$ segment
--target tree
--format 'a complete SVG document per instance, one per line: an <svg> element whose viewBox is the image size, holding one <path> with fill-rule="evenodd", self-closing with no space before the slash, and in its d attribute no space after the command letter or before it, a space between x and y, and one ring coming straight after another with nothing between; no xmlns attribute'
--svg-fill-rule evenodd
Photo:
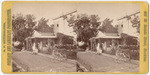
<svg viewBox="0 0 150 75"><path fill-rule="evenodd" d="M140 33L140 20L138 16L133 16L135 17L131 20L132 26L133 27L137 29L137 33Z"/></svg>
<svg viewBox="0 0 150 75"><path fill-rule="evenodd" d="M101 31L105 33L117 33L118 32L116 26L115 28L112 24L113 20L111 20L108 18L107 18L102 22L102 26L98 29Z"/></svg>
<svg viewBox="0 0 150 75"><path fill-rule="evenodd" d="M30 36L32 36L33 32L33 27L34 27L36 23L35 18L33 15L29 14L24 17L22 14L15 14L17 15L13 15L12 20L12 29L13 33L12 31L13 35L13 41L21 41L19 42L24 43L26 38Z"/></svg>
<svg viewBox="0 0 150 75"><path fill-rule="evenodd" d="M25 28L25 21L26 21L22 14L21 13L19 14L13 15L12 18L12 27L13 35L17 35L18 31Z"/></svg>
<svg viewBox="0 0 150 75"><path fill-rule="evenodd" d="M58 36L57 41L58 39L59 44L67 45L68 44L73 44L73 37L71 36L60 33L57 33L57 38Z"/></svg>
<svg viewBox="0 0 150 75"><path fill-rule="evenodd" d="M18 34L20 31L21 30L25 28L25 21L26 21L24 16L23 18L23 16L20 12L20 14L13 15L12 18L12 29L13 33L12 31L13 35L13 41L21 41L21 36L18 35Z"/></svg>
<svg viewBox="0 0 150 75"><path fill-rule="evenodd" d="M80 42L80 41L85 42L86 46L87 44L88 46L89 40L91 37L95 37L97 35L99 24L100 26L101 22L99 22L99 18L100 19L98 15L92 15L88 16L87 14L80 14L82 15L77 15L76 17L75 15L71 16L68 20L67 18L67 22L70 24L68 24L71 28L72 26L74 31L77 35L77 41Z"/></svg>
<svg viewBox="0 0 150 75"><path fill-rule="evenodd" d="M26 22L26 28L32 29L35 25L36 24L35 17L34 15L28 14L28 16L27 14L25 18L26 20L25 24Z"/></svg>
<svg viewBox="0 0 150 75"><path fill-rule="evenodd" d="M52 26L51 28L48 24L49 19L42 18L38 21L38 25L35 27L35 31L36 30L40 32L47 32L45 33L49 32L53 33L54 31Z"/></svg>

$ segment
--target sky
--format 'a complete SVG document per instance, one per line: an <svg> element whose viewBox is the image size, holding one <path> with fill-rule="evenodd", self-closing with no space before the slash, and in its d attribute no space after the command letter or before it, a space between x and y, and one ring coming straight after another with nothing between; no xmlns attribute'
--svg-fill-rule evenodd
<svg viewBox="0 0 150 75"><path fill-rule="evenodd" d="M77 10L77 13L74 13L74 15L79 14L85 14L85 13L89 15L94 14L99 15L100 19L100 21L102 21L106 18L114 19L113 20L113 25L115 25L119 23L123 23L126 25L123 27L127 28L127 21L119 21L119 22L116 20L124 16L131 14L135 12L140 11L140 4L136 3L14 3L12 6L12 14L22 13L23 15L32 14L36 17L36 21L37 21L43 17L50 20L49 21L48 24L58 23L60 25L59 29L59 33L60 32L73 36L76 36L74 32L73 34L73 29L67 26L67 22L62 19L55 20L51 20L68 12L75 10ZM136 28L132 28L129 30L134 30L132 33L132 35L135 31L135 29ZM126 31L127 33L132 31L124 29L125 33Z"/></svg>

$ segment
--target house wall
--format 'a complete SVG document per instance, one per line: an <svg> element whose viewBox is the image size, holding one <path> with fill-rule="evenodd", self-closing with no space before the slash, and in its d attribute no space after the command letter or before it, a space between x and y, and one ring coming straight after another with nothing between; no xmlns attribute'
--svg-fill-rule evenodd
<svg viewBox="0 0 150 75"><path fill-rule="evenodd" d="M32 39L31 38L27 38L26 41L25 49L28 51L32 51Z"/></svg>
<svg viewBox="0 0 150 75"><path fill-rule="evenodd" d="M52 52L54 48L54 46L55 42L56 44L55 39L52 39L48 38L46 39L39 39L38 42L39 47L38 48L40 53L51 54L52 54Z"/></svg>
<svg viewBox="0 0 150 75"><path fill-rule="evenodd" d="M96 51L97 42L96 41L98 40L94 39L91 39L90 42L90 48L88 48L92 51Z"/></svg>
<svg viewBox="0 0 150 75"><path fill-rule="evenodd" d="M37 46L37 49L40 50L38 52L40 52L40 53L45 53L45 54L52 54L52 52L54 48L54 44L57 43L55 42L55 39L52 39L52 38L29 38L28 40L26 40L26 49L27 51L34 51L32 50L32 44L33 44L33 42L35 42ZM33 41L34 40L34 41Z"/></svg>
<svg viewBox="0 0 150 75"><path fill-rule="evenodd" d="M102 52L109 53L113 53L114 55L113 51L119 44L119 39L110 39L104 38L100 38L98 39L92 39L90 43L91 43L90 46L90 50L93 51L97 51L96 48L98 43L99 43L102 50Z"/></svg>
<svg viewBox="0 0 150 75"><path fill-rule="evenodd" d="M106 39L104 42L102 47L104 48L102 48L104 53L115 54L116 50L117 46L118 48L119 43L119 39Z"/></svg>

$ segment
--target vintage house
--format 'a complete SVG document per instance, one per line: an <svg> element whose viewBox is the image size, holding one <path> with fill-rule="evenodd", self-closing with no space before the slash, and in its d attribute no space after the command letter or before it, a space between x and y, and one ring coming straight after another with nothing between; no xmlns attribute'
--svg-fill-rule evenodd
<svg viewBox="0 0 150 75"><path fill-rule="evenodd" d="M56 33L55 35L51 33L42 32L34 31L34 33L32 37L28 37L26 40L26 50L32 51L33 42L34 43L36 43L36 47L38 48L39 52L45 53L49 53L47 54L51 53L51 51L53 48L55 41L56 37Z"/></svg>
<svg viewBox="0 0 150 75"><path fill-rule="evenodd" d="M96 51L96 48L99 42L101 48L103 51L104 52L111 52L113 48L117 47L117 45L118 45L121 38L121 36L120 36L116 33L102 33L100 30L97 36L90 39L90 44L91 42L90 48L91 50Z"/></svg>
<svg viewBox="0 0 150 75"><path fill-rule="evenodd" d="M34 34L30 37L26 38L26 50L33 51L32 49L33 45L34 42L36 45L37 50L38 48L38 52L51 54L55 41L55 40L57 37L57 33L58 25L54 25L51 27L47 25L43 25L43 26L39 28L34 30L33 33Z"/></svg>
<svg viewBox="0 0 150 75"><path fill-rule="evenodd" d="M55 27L54 25L53 31L48 31L50 30L46 31L40 31L42 32L34 30L33 35L32 36L27 38L26 40L26 44L25 47L26 45L25 49L29 51L33 51L32 47L34 42L35 44L36 42L36 46L38 50L38 52L42 53L51 54L52 54L53 50L54 50L54 46L57 44L63 44L64 42L63 36L64 37L68 39L72 40L70 44L71 44L75 43L73 41L73 37L71 36L66 35L62 33L59 33L58 31L58 27L57 29L58 25L56 25Z"/></svg>
<svg viewBox="0 0 150 75"><path fill-rule="evenodd" d="M130 35L122 32L122 28L123 26L121 25L117 28L112 27L114 26L109 26L107 27L105 32L99 31L98 30L98 34L97 36L90 39L90 50L95 51L96 51L96 48L99 42L100 46L101 50L102 48L102 52L110 53L111 54L115 54L115 52L116 48L120 45L136 45L138 44L137 41L138 43L137 38L138 37Z"/></svg>

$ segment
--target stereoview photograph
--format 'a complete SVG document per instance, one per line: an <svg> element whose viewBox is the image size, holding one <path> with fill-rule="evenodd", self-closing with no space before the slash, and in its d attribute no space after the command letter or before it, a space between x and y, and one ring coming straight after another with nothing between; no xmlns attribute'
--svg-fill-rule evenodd
<svg viewBox="0 0 150 75"><path fill-rule="evenodd" d="M74 3L69 2L63 3L59 2L55 3L56 2L50 3L13 3L12 6L12 72L116 72L139 72L139 60L140 26L140 3Z"/></svg>

